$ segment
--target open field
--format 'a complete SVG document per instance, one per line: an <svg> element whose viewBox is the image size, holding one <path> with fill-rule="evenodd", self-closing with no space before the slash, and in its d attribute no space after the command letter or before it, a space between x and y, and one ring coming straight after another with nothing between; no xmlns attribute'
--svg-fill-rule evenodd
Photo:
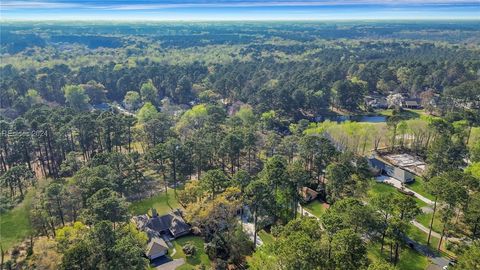
<svg viewBox="0 0 480 270"><path fill-rule="evenodd" d="M409 109L405 109L399 114L405 119L407 119L420 118L427 115L424 110ZM392 109L386 109L378 112L378 114L386 116L392 116L394 110Z"/></svg>
<svg viewBox="0 0 480 270"><path fill-rule="evenodd" d="M17 244L30 234L32 230L29 217L29 212L31 205L31 203L35 192L32 188L27 194L25 198L21 203L11 210L6 213L0 215L0 243L3 249L7 250L16 244Z"/></svg>

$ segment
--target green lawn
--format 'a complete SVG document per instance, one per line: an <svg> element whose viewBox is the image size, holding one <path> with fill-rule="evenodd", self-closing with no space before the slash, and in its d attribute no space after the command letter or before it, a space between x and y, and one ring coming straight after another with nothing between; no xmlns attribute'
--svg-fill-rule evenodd
<svg viewBox="0 0 480 270"><path fill-rule="evenodd" d="M376 195L377 194L384 193L393 195L396 194L402 194L394 187L390 185L382 183L372 182L370 189L367 194L372 197ZM417 198L413 197L417 203L418 207L424 207L429 205ZM403 195L406 196L408 195Z"/></svg>
<svg viewBox="0 0 480 270"><path fill-rule="evenodd" d="M258 232L258 235L265 245L266 244L274 243L275 239L272 235L268 233L264 230L260 230L262 231Z"/></svg>
<svg viewBox="0 0 480 270"><path fill-rule="evenodd" d="M430 263L428 258L413 250L407 247L402 247L401 250L398 264L396 268L403 270L425 270ZM380 244L369 244L367 246L368 256L371 261L377 261L381 259L381 258L386 259L388 258L389 250L387 246L385 246L383 255L380 255Z"/></svg>
<svg viewBox="0 0 480 270"><path fill-rule="evenodd" d="M375 182L372 181L371 184L369 191L368 190L368 195L372 196L372 197L378 194L384 193L389 194L393 194L391 195L398 193L398 191L392 186L387 184Z"/></svg>
<svg viewBox="0 0 480 270"><path fill-rule="evenodd" d="M32 230L29 217L29 211L34 194L34 190L30 190L27 194L25 198L21 203L11 210L5 213L0 215L0 242L4 250L7 250L13 246L21 241L30 234Z"/></svg>
<svg viewBox="0 0 480 270"><path fill-rule="evenodd" d="M473 127L471 133L469 142L469 146L472 147L479 141L480 141L480 127Z"/></svg>
<svg viewBox="0 0 480 270"><path fill-rule="evenodd" d="M184 258L186 263L175 270L192 270L197 268L195 267L203 264L208 270L210 264L210 260L205 252L204 247L204 241L201 237L197 236L185 236L175 240L173 243L176 250L176 253L171 257L174 259ZM188 257L185 254L182 249L182 246L188 242L193 243L196 248L196 252L194 256ZM171 255L172 250L168 251Z"/></svg>
<svg viewBox="0 0 480 270"><path fill-rule="evenodd" d="M421 244L426 245L427 245L428 234L419 229L411 224L410 223L407 231L407 235L413 240ZM431 239L429 247L433 250L436 250L438 246L439 240L438 238L432 236Z"/></svg>
<svg viewBox="0 0 480 270"><path fill-rule="evenodd" d="M135 215L143 214L147 213L150 208L154 207L160 215L167 214L173 209L179 208L180 206L176 198L175 198L173 190L168 190L168 195L162 192L155 196L138 201L132 203L129 207L130 212Z"/></svg>
<svg viewBox="0 0 480 270"><path fill-rule="evenodd" d="M423 213L416 217L416 220L423 225L428 228L430 227L430 224L433 213ZM437 212L435 216L433 226L433 230L439 233L440 233L443 227L443 226L439 218L439 213Z"/></svg>
<svg viewBox="0 0 480 270"><path fill-rule="evenodd" d="M405 119L409 119L418 118L426 114L423 110L405 109L399 114ZM393 109L386 109L384 110L378 111L378 114L386 116L391 116L393 112Z"/></svg>
<svg viewBox="0 0 480 270"><path fill-rule="evenodd" d="M413 183L407 184L406 185L407 188L411 189L416 192L425 197L431 200L435 200L434 196L428 193L425 188L425 184L424 180L420 177L415 177L415 181Z"/></svg>
<svg viewBox="0 0 480 270"><path fill-rule="evenodd" d="M325 214L326 209L323 205L323 203L317 200L315 200L303 206L305 209L317 217L319 217L323 215L324 212Z"/></svg>

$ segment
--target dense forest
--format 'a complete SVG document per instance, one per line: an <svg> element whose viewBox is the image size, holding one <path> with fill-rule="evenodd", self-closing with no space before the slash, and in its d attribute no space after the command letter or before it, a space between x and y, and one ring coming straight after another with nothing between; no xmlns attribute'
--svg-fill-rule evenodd
<svg viewBox="0 0 480 270"><path fill-rule="evenodd" d="M480 23L462 22L280 23L54 23L4 23L0 29L0 217L2 269L148 269L152 266L144 254L151 237L132 222L133 215L166 213L179 209L193 229L188 241L172 240L169 257L184 256L185 269L424 269L438 257L455 263L454 269L472 269L479 264L480 239ZM378 152L408 153L426 161L426 170L408 187L420 196L376 181L369 157ZM301 191L313 190L319 197L310 203ZM374 107L369 100L385 100L385 107ZM380 122L361 121L359 117L378 117ZM406 100L419 101L411 109Z"/></svg>

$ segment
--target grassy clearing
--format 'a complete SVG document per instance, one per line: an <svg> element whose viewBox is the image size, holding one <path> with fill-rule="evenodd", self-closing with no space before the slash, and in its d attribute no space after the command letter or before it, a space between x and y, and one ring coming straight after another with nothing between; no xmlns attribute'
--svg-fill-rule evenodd
<svg viewBox="0 0 480 270"><path fill-rule="evenodd" d="M400 116L404 118L405 119L410 119L419 118L424 115L426 115L426 113L422 110L404 109L401 113L400 111ZM394 110L392 109L386 109L378 112L378 114L386 116L392 116Z"/></svg>
<svg viewBox="0 0 480 270"><path fill-rule="evenodd" d="M425 270L430 263L427 257L423 256L419 253L405 246L401 248L399 260L397 267L398 269L407 270ZM380 253L380 244L369 244L367 246L368 256L370 260L374 262L382 259L386 260L388 257L389 251L386 245L382 256Z"/></svg>
<svg viewBox="0 0 480 270"><path fill-rule="evenodd" d="M374 182L371 185L370 189L367 194L371 197L376 196L376 195L381 193L393 195L397 194L401 194L396 188L390 185L382 183ZM429 205L417 198L413 197L417 203L418 207L425 207ZM406 196L408 195L403 195Z"/></svg>
<svg viewBox="0 0 480 270"><path fill-rule="evenodd" d="M428 193L425 187L425 183L424 180L420 177L415 177L415 181L406 185L407 188L411 189L416 192L425 197L431 200L435 200L434 196Z"/></svg>
<svg viewBox="0 0 480 270"><path fill-rule="evenodd" d="M275 238L270 234L265 231L266 230L262 230L258 232L258 235L265 245L266 244L270 244L274 242L275 240Z"/></svg>
<svg viewBox="0 0 480 270"><path fill-rule="evenodd" d="M144 214L152 207L156 208L157 212L161 215L169 213L173 209L180 208L180 205L175 197L173 190L168 190L168 194L162 192L155 196L138 201L132 203L129 207L130 212L135 215Z"/></svg>
<svg viewBox="0 0 480 270"><path fill-rule="evenodd" d="M24 199L21 203L11 210L5 213L0 215L0 242L4 250L8 250L9 249L20 242L31 233L32 230L29 217L29 212L32 201L35 192L32 188L26 195Z"/></svg>
<svg viewBox="0 0 480 270"><path fill-rule="evenodd" d="M368 192L368 195L372 197L382 193L390 194L393 195L399 193L393 186L387 184L375 182L372 182L370 188Z"/></svg>
<svg viewBox="0 0 480 270"><path fill-rule="evenodd" d="M471 133L469 143L469 147L473 147L479 140L480 142L480 127L473 127Z"/></svg>
<svg viewBox="0 0 480 270"><path fill-rule="evenodd" d="M410 223L407 231L407 235L413 240L423 245L427 245L428 236L429 235L411 224ZM438 246L439 240L438 238L432 236L431 239L429 247L433 250L436 250Z"/></svg>
<svg viewBox="0 0 480 270"><path fill-rule="evenodd" d="M176 250L176 253L171 257L174 259L185 258L185 264L175 269L178 270L191 270L196 269L196 267L200 265L204 265L208 269L211 263L210 260L205 252L204 245L204 241L201 237L197 236L185 236L175 240L173 243ZM182 248L187 242L191 242L196 248L196 252L193 256L187 257L183 251Z"/></svg>
<svg viewBox="0 0 480 270"><path fill-rule="evenodd" d="M419 253L405 246L400 255L400 260L397 266L399 268L397 269L407 270L426 269L430 263L430 262L427 257L423 256Z"/></svg>
<svg viewBox="0 0 480 270"><path fill-rule="evenodd" d="M430 224L433 213L423 213L416 217L416 220L424 226L428 228L430 227ZM433 230L439 233L442 231L443 226L439 218L440 214L437 212L435 215L434 221L433 224Z"/></svg>
<svg viewBox="0 0 480 270"><path fill-rule="evenodd" d="M326 209L323 204L323 203L317 200L315 200L303 206L307 211L311 213L317 217L319 217L323 215L325 213Z"/></svg>

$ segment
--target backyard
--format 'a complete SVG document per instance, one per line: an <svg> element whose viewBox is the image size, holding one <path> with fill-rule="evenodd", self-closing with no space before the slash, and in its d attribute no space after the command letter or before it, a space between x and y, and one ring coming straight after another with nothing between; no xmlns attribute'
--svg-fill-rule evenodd
<svg viewBox="0 0 480 270"><path fill-rule="evenodd" d="M142 200L131 203L129 207L130 212L135 215L143 214L147 213L150 208L156 208L157 212L161 215L166 214L175 209L181 207L176 198L173 191L169 189L168 193L162 192L152 197L146 198Z"/></svg>
<svg viewBox="0 0 480 270"><path fill-rule="evenodd" d="M327 205L322 202L318 200L313 200L315 201L310 202L307 204L303 205L304 209L306 210L317 217L318 217L322 216L325 212L327 208L325 206Z"/></svg>

